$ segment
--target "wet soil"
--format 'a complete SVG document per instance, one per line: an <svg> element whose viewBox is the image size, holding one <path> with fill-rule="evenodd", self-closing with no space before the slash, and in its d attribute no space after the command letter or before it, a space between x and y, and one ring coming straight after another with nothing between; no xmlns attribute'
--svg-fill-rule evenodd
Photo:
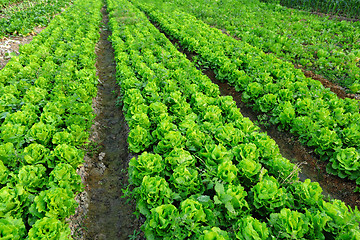
<svg viewBox="0 0 360 240"><path fill-rule="evenodd" d="M93 101L93 109L96 115L91 131L90 142L85 160L84 168L79 171L83 179L85 187L85 191L78 210L78 221L72 221L79 224L73 227L73 235L75 239L107 240L122 240L128 239L140 232L141 221L132 213L135 211L135 203L130 200L129 204L123 196L122 189L128 185L128 177L127 170L128 164L132 156L128 151L127 137L129 130L121 110L117 105L118 96L120 89L116 82L116 64L114 60L114 51L108 39L111 33L108 27L108 17L105 5L102 10L103 17L100 35L100 40L97 45L96 52L98 56L96 66L99 79L98 92L97 96Z"/></svg>
<svg viewBox="0 0 360 240"><path fill-rule="evenodd" d="M14 36L6 37L2 39L0 39L0 70L4 67L11 58L11 55L19 55L19 49L20 45L26 44L31 42L34 36L35 36L41 32L46 27L35 27L32 33L31 33L27 36Z"/></svg>
<svg viewBox="0 0 360 240"><path fill-rule="evenodd" d="M243 116L248 117L251 121L255 123L275 141L279 147L282 156L288 159L295 164L301 169L299 176L300 180L310 179L319 183L323 190L325 197L341 200L353 208L357 207L360 208L360 193L353 193L356 187L356 183L327 173L326 168L327 162L321 161L312 149L301 144L298 138L288 132L285 132L278 130L277 126L266 124L259 124L259 120L263 115L253 111L250 107L243 102L241 98L241 93L236 91L235 88L226 83L219 81L216 76L213 70L208 68L205 69L198 65L197 68L210 78L212 82L218 85L222 96L232 96ZM196 53L190 52L186 49L182 47L180 43L163 32L157 23L151 21L153 25L169 39L178 50L184 54L191 61L193 61L193 57L198 55Z"/></svg>

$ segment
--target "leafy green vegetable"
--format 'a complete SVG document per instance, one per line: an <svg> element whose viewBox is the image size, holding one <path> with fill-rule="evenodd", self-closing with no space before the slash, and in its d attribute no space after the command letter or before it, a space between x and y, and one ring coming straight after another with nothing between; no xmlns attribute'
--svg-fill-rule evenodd
<svg viewBox="0 0 360 240"><path fill-rule="evenodd" d="M209 230L204 230L204 234L199 237L198 239L201 240L230 240L230 239L226 231L224 231L217 227L214 227Z"/></svg>
<svg viewBox="0 0 360 240"><path fill-rule="evenodd" d="M140 195L140 200L137 205L138 208L142 214L148 215L150 214L149 210L164 204L171 204L173 200L174 194L169 186L168 182L165 179L158 176L152 177L148 176L144 176L142 180L141 186L137 189L136 194Z"/></svg>
<svg viewBox="0 0 360 240"><path fill-rule="evenodd" d="M179 230L178 223L179 225L179 213L176 207L170 204L164 204L166 205L161 205L155 208L151 209L151 215L142 227L145 233L146 238L150 240L157 239L155 236L159 236L163 239L167 239L169 240L173 238L173 237Z"/></svg>
<svg viewBox="0 0 360 240"><path fill-rule="evenodd" d="M309 224L309 219L303 214L296 211L292 211L288 208L284 208L278 213L271 213L269 223L273 228L273 235L274 235L281 239L303 239L303 238L309 230L308 226Z"/></svg>
<svg viewBox="0 0 360 240"><path fill-rule="evenodd" d="M64 163L59 163L53 170L49 175L49 181L48 186L51 188L59 187L62 188L67 189L74 192L78 192L82 191L82 183L80 175L78 175L76 171L71 165Z"/></svg>
<svg viewBox="0 0 360 240"><path fill-rule="evenodd" d="M30 240L37 240L41 239L45 240L68 240L72 239L70 235L71 235L71 232L69 227L65 224L58 220L54 218L51 218L45 217L41 219L37 220L30 230L28 235L29 239Z"/></svg>
<svg viewBox="0 0 360 240"><path fill-rule="evenodd" d="M214 203L220 206L220 208L225 208L226 210L225 219L236 219L249 213L250 208L245 198L247 194L244 189L241 185L233 185L229 184L225 185L220 183L216 183L215 186L216 196L214 196Z"/></svg>
<svg viewBox="0 0 360 240"><path fill-rule="evenodd" d="M175 168L172 175L169 180L176 190L176 191L180 196L183 199L187 198L188 196L192 194L201 193L203 190L203 185L199 176L198 172L195 168L184 165L179 165L179 166Z"/></svg>
<svg viewBox="0 0 360 240"><path fill-rule="evenodd" d="M255 185L251 190L251 197L253 201L254 206L259 214L264 215L269 213L274 212L281 207L283 207L286 202L287 198L283 188L280 188L279 184L274 177L265 176L262 180Z"/></svg>
<svg viewBox="0 0 360 240"><path fill-rule="evenodd" d="M23 154L24 152L24 160L25 160L27 164L33 164L46 163L47 160L50 155L50 150L43 146L43 145L36 143L32 143L25 147Z"/></svg>
<svg viewBox="0 0 360 240"><path fill-rule="evenodd" d="M35 123L28 132L26 136L27 142L34 142L34 141L40 144L47 145L51 139L52 136L55 132L55 127L51 125L45 124L42 122L37 122L39 123Z"/></svg>
<svg viewBox="0 0 360 240"><path fill-rule="evenodd" d="M57 145L52 153L51 157L48 160L48 165L50 168L54 168L56 163L66 163L70 164L73 168L77 168L79 165L83 163L84 153L83 151L74 147L70 145L64 144L59 144L61 145Z"/></svg>
<svg viewBox="0 0 360 240"><path fill-rule="evenodd" d="M232 182L237 180L237 176L238 170L236 166L230 161L224 161L218 165L217 174L218 177L224 181L228 183L232 183Z"/></svg>
<svg viewBox="0 0 360 240"><path fill-rule="evenodd" d="M233 226L236 238L242 240L264 240L268 239L269 233L269 231L266 225L266 223L261 222L253 217L248 215L238 220L234 226Z"/></svg>
<svg viewBox="0 0 360 240"><path fill-rule="evenodd" d="M353 180L354 180L360 177L360 171L359 173L360 165L360 155L358 151L354 148L347 148L345 149L339 149L334 153L332 158L330 158L330 162L327 167L327 171L330 173L335 174L342 178L348 177Z"/></svg>
<svg viewBox="0 0 360 240"><path fill-rule="evenodd" d="M48 190L42 191L35 197L34 201L29 210L32 215L39 218L48 217L50 218L63 219L75 213L75 208L77 207L77 203L74 198L72 192L67 189L56 187Z"/></svg>
<svg viewBox="0 0 360 240"><path fill-rule="evenodd" d="M164 175L165 165L163 160L161 156L157 154L153 154L145 152L144 152L136 159L135 157L130 160L129 165L129 172L130 182L135 185L138 186L142 183L144 176L154 176L158 175L160 176Z"/></svg>
<svg viewBox="0 0 360 240"><path fill-rule="evenodd" d="M21 168L18 175L19 184L23 186L25 190L29 191L34 193L43 188L44 186L47 182L46 173L46 169L43 165L39 164L37 165L26 165Z"/></svg>
<svg viewBox="0 0 360 240"><path fill-rule="evenodd" d="M15 219L11 217L0 218L0 239L5 240L17 240L24 239L26 230L23 221L20 219Z"/></svg>
<svg viewBox="0 0 360 240"><path fill-rule="evenodd" d="M129 149L133 152L138 153L148 148L152 141L152 138L148 130L145 129L138 125L133 129L131 129L128 137Z"/></svg>

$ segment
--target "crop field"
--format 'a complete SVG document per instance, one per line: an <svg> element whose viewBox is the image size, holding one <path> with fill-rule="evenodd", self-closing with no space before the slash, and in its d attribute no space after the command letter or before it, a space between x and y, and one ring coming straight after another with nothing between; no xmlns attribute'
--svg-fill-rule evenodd
<svg viewBox="0 0 360 240"><path fill-rule="evenodd" d="M0 0L0 176L0 240L133 239L163 240L170 239L219 240L242 239L303 239L360 240L360 103L360 27L356 8L351 13L351 19L342 16L316 14L304 11L300 4L289 8L279 5L285 1L205 0ZM332 13L344 13L349 9L340 4Z"/></svg>

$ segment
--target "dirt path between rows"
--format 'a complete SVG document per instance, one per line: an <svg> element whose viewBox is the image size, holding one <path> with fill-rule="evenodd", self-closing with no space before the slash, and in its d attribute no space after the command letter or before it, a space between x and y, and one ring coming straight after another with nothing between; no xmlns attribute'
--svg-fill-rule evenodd
<svg viewBox="0 0 360 240"><path fill-rule="evenodd" d="M136 235L139 232L140 222L133 213L135 209L135 202L127 203L126 199L122 198L122 188L126 187L128 183L127 167L131 156L128 151L127 137L129 131L122 112L117 103L120 89L116 82L116 64L114 58L114 51L108 39L112 32L108 29L108 17L105 5L102 10L103 17L100 35L100 40L97 45L96 53L98 57L96 65L100 82L98 86L98 94L93 103L93 107L96 117L91 130L90 143L87 155L85 159L85 168L81 172L85 185L86 190L80 203L79 216L81 214L84 222L78 221L77 229L73 230L75 239L104 240L124 240Z"/></svg>

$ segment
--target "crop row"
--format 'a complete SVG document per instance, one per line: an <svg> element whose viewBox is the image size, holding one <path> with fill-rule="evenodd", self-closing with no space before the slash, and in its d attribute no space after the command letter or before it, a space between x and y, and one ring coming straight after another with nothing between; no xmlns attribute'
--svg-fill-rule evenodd
<svg viewBox="0 0 360 240"><path fill-rule="evenodd" d="M33 31L34 27L41 26L47 26L50 21L54 16L56 14L62 11L69 5L72 3L72 0L37 0L35 1L27 2L23 3L18 6L12 7L8 9L4 9L2 17L0 19L0 39L7 35L12 34L18 34L25 35Z"/></svg>
<svg viewBox="0 0 360 240"><path fill-rule="evenodd" d="M359 19L360 15L360 5L358 0L314 0L310 1L304 0L261 0L269 3L274 3L293 8L300 9L308 11L313 11L330 14L334 14L347 17Z"/></svg>
<svg viewBox="0 0 360 240"><path fill-rule="evenodd" d="M149 5L142 4L137 0L138 5L148 14L152 21L156 22L162 30L172 38L176 39L185 48L198 54L200 58L198 63L211 68L215 70L217 76L220 80L229 82L238 91L242 91L242 99L253 106L255 110L268 116L270 122L277 125L284 130L288 130L297 136L302 143L314 148L315 152L323 159L329 161L327 172L354 180L360 185L360 156L359 152L360 138L360 118L358 101L350 99L340 99L328 89L324 88L320 82L305 77L301 70L295 69L292 64L280 60L271 54L266 54L260 50L241 41L236 40L224 34L219 30L210 27L189 14L179 11L169 11L164 8L160 10Z"/></svg>
<svg viewBox="0 0 360 240"><path fill-rule="evenodd" d="M342 86L349 88L354 92L360 92L360 22L352 22L331 20L307 13L273 4L269 4L256 1L247 1L239 0L235 1L227 0L222 1L190 0L163 0L163 4L170 12L175 9L180 9L184 12L190 12L200 19L211 25L224 29L241 40L264 51L273 53L278 57L324 76L331 81L336 82ZM155 2L152 0L146 0L145 2ZM159 1L156 1L157 6L160 6Z"/></svg>
<svg viewBox="0 0 360 240"><path fill-rule="evenodd" d="M0 72L0 179L0 239L70 239L70 230L64 219L74 214L77 205L74 195L82 189L81 178L76 172L77 167L83 163L84 153L81 147L88 139L88 130L92 123L93 115L91 106L92 98L96 96L97 90L96 85L97 81L95 65L96 56L94 52L95 45L99 37L99 30L101 1L93 0L79 0L70 8L62 14L54 18L47 28L38 35L30 44L24 45L20 48L20 55L11 59L7 65Z"/></svg>
<svg viewBox="0 0 360 240"><path fill-rule="evenodd" d="M322 191L319 185L308 180L303 183L298 181L296 166L280 155L278 147L275 142L259 130L248 118L244 118L231 97L219 96L219 89L174 47L169 40L148 21L145 15L126 0L108 0L109 22L112 33L111 40L113 44L117 66L117 80L121 86L123 107L130 130L128 138L130 151L142 154L130 161L129 174L131 182L135 188L130 195L136 199L138 211L147 217L143 227L147 239L265 239L277 237L279 239L296 238L323 239L327 236L332 236L336 239L354 238L360 235L356 214L349 210L343 202L336 200L329 202L323 200Z"/></svg>

